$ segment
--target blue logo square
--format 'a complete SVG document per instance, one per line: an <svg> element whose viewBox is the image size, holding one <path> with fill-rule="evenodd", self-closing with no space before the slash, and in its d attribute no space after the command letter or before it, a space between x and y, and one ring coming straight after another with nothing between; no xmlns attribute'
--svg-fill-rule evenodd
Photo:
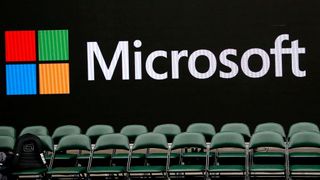
<svg viewBox="0 0 320 180"><path fill-rule="evenodd" d="M36 73L36 65L34 64L9 64L11 65L6 65L6 89L7 95L33 95L37 94L37 85L36 78L37 80Z"/></svg>

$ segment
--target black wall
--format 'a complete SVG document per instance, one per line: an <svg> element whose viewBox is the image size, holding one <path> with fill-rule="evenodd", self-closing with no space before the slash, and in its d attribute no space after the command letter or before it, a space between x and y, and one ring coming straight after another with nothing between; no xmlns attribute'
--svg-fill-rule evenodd
<svg viewBox="0 0 320 180"><path fill-rule="evenodd" d="M0 88L0 125L11 125L19 129L26 126L39 124L46 125L51 131L58 126L66 124L77 124L85 131L92 124L104 123L112 125L118 130L124 125L136 123L147 125L150 130L157 124L166 123L177 123L183 128L193 122L209 122L215 125L218 130L221 125L230 122L246 122L252 129L259 123L272 121L280 123L286 127L298 121L309 121L318 123L320 102L320 53L319 49L320 35L320 4L318 0L267 0L263 1L245 0L109 0L26 1L5 0L0 2L0 25L1 29L0 42L1 75ZM143 68L143 80L138 81L134 80L133 62L130 65L132 79L125 81L121 79L121 63L117 67L112 81L105 81L100 69L96 67L96 81L87 81L87 52L86 41L97 41L105 58L110 60L118 42L125 40L130 42L130 59L133 59L133 40L140 39L144 45L138 50L142 51L143 62L152 51L161 49L166 51L187 49L191 52L200 49L209 49L218 57L221 51L227 48L234 48L238 50L238 56L231 59L240 66L241 55L249 48L260 48L269 52L274 46L274 41L280 34L290 34L290 41L298 39L300 46L306 48L306 54L300 56L300 68L307 71L307 77L298 78L292 74L290 56L284 55L284 78L275 77L274 62L274 55L270 55L271 65L268 74L262 78L254 79L247 77L241 71L234 79L221 79L218 70L229 70L218 63L217 71L211 78L204 80L194 79L188 71L187 58L182 58L180 66L180 80L171 79L159 81L151 79ZM39 30L54 29L69 29L71 95L5 96L5 69L4 30L23 30L25 29ZM164 59L155 63L155 68L158 72L171 71L170 59ZM208 65L207 61L202 61L197 64L199 71L205 71ZM262 64L254 60L250 68L259 70ZM285 41L284 46L289 47L289 41Z"/></svg>

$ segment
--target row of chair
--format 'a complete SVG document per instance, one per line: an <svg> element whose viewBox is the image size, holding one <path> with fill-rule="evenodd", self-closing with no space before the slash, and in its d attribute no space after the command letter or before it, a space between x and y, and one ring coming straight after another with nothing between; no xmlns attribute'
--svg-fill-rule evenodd
<svg viewBox="0 0 320 180"><path fill-rule="evenodd" d="M128 136L118 133L103 135L98 138L96 143L93 147L89 136L78 134L65 136L60 140L56 148L54 148L52 139L48 136L39 136L43 144L45 150L53 153L47 153L46 158L49 163L48 168L40 169L33 169L13 172L17 176L35 175L52 177L58 175L75 175L81 178L87 178L96 175L108 175L109 177L120 176L128 177L141 176L182 177L189 175L207 177L220 177L225 175L240 176L247 179L251 177L264 176L276 176L286 178L298 177L302 176L319 175L320 171L320 134L315 132L302 131L293 135L287 144L280 134L272 131L255 132L250 139L249 146L246 145L243 135L233 132L220 132L214 135L208 144L204 135L200 133L193 133L187 132L181 133L175 136L172 143L168 143L166 136L159 133L146 133L138 136L131 146ZM12 150L14 145L14 138L7 136L0 136L0 150ZM78 150L77 152L68 150Z"/></svg>
<svg viewBox="0 0 320 180"><path fill-rule="evenodd" d="M257 125L254 132L268 131L272 131L280 134L285 140L289 140L295 133L303 131L310 131L320 133L319 128L316 124L309 122L301 122L293 124L290 128L287 136L285 132L283 126L277 123L270 122L272 123L265 123ZM215 128L212 124L206 123L194 123L189 125L185 132L195 132L202 133L205 137L208 143L211 140L212 136L216 134ZM251 133L249 128L246 124L242 123L228 123L221 127L220 132L236 132L241 134L244 136L246 143L251 137ZM93 125L87 129L85 134L91 138L92 142L95 142L98 137L105 134L113 133L115 132L113 127L109 125ZM180 127L175 124L163 124L155 127L152 132L164 134L167 138L169 142L172 142L173 137L182 132ZM56 128L52 135L53 140L56 145L62 137L67 135L74 134L81 134L81 130L78 126L72 125L67 125ZM132 143L137 135L143 134L148 132L147 128L143 125L127 125L121 129L120 133L126 135L129 139ZM40 136L49 136L48 129L44 126L30 126L25 128L20 132L19 136L28 133ZM15 138L16 132L13 127L5 126L0 126L0 136L10 136Z"/></svg>

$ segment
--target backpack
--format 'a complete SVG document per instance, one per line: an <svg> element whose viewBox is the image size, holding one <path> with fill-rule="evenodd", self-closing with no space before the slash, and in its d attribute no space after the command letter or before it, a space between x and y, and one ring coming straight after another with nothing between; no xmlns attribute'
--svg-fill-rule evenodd
<svg viewBox="0 0 320 180"><path fill-rule="evenodd" d="M13 168L15 170L22 170L40 168L46 168L46 166L45 162L42 158L43 149L42 144L40 138L34 135L30 134L24 134L17 139L14 150L15 158L14 157Z"/></svg>
<svg viewBox="0 0 320 180"><path fill-rule="evenodd" d="M5 152L0 152L0 173L3 168L4 170L7 160L7 156Z"/></svg>
<svg viewBox="0 0 320 180"><path fill-rule="evenodd" d="M7 180L8 178L8 176L11 172L11 166L13 155L11 151L11 153L9 152L0 152L0 180Z"/></svg>

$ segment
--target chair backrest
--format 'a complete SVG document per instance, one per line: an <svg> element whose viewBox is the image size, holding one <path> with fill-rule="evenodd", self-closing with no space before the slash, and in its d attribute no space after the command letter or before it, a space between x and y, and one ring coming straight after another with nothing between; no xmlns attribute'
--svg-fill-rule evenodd
<svg viewBox="0 0 320 180"><path fill-rule="evenodd" d="M296 123L292 125L291 124L289 131L288 136L289 140L295 133L302 132L315 132L320 133L319 128L316 124L309 122L298 122L300 123Z"/></svg>
<svg viewBox="0 0 320 180"><path fill-rule="evenodd" d="M174 124L160 124L162 125L157 125L153 130L154 133L159 133L165 135L168 141L171 142L172 142L173 139L176 135L181 133L181 129L178 125Z"/></svg>
<svg viewBox="0 0 320 180"><path fill-rule="evenodd" d="M89 137L85 135L79 134L72 134L74 135L70 135L62 137L58 144L56 151L76 150L85 150L90 151L91 149L91 142Z"/></svg>
<svg viewBox="0 0 320 180"><path fill-rule="evenodd" d="M135 150L150 148L154 148L167 150L168 149L168 145L167 140L165 136L165 135L157 133L148 133L140 135L136 138L136 139L132 149Z"/></svg>
<svg viewBox="0 0 320 180"><path fill-rule="evenodd" d="M13 137L7 136L0 136L0 151L13 151L15 144L15 139Z"/></svg>
<svg viewBox="0 0 320 180"><path fill-rule="evenodd" d="M43 149L43 150L52 152L54 151L54 147L52 139L50 136L38 136L40 139L42 143Z"/></svg>
<svg viewBox="0 0 320 180"><path fill-rule="evenodd" d="M290 139L288 148L289 146L290 150L292 148L309 147L313 147L320 148L320 134L315 132L297 132L299 133L295 133Z"/></svg>
<svg viewBox="0 0 320 180"><path fill-rule="evenodd" d="M206 123L193 123L191 124L187 127L187 128L186 132L195 133L200 133L204 135L206 139L207 142L210 142L212 138L216 133L215 128L212 124Z"/></svg>
<svg viewBox="0 0 320 180"><path fill-rule="evenodd" d="M220 132L213 136L211 143L211 149L224 148L236 148L245 149L245 142L243 137L241 134L232 132Z"/></svg>
<svg viewBox="0 0 320 180"><path fill-rule="evenodd" d="M200 148L205 149L206 147L206 142L205 138L202 134L198 133L191 133L186 132L179 134L174 138L171 149L173 150L183 148Z"/></svg>
<svg viewBox="0 0 320 180"><path fill-rule="evenodd" d="M104 150L113 149L119 149L128 150L130 149L128 137L122 134L116 133L118 134L109 134L100 136L97 140L94 151Z"/></svg>
<svg viewBox="0 0 320 180"><path fill-rule="evenodd" d="M282 136L278 133L271 131L262 131L264 132L259 132L252 135L250 142L249 148L252 149L262 147L274 147L284 149L285 147L285 143Z"/></svg>
<svg viewBox="0 0 320 180"><path fill-rule="evenodd" d="M32 134L38 136L47 136L48 134L48 129L44 126L39 125L37 126L30 126L26 127L21 131L20 136L24 135L25 134L29 134L27 133Z"/></svg>
<svg viewBox="0 0 320 180"><path fill-rule="evenodd" d="M147 126L142 125L138 125L137 124L133 125L129 125L125 126L121 129L120 133L127 136L130 142L134 142L135 138L139 135L147 133L148 131L146 127Z"/></svg>
<svg viewBox="0 0 320 180"><path fill-rule="evenodd" d="M272 122L267 122L269 123L264 123L257 125L254 132L256 133L266 131L272 131L278 133L284 138L286 138L286 136L283 126L281 124Z"/></svg>
<svg viewBox="0 0 320 180"><path fill-rule="evenodd" d="M10 126L0 126L0 136L9 136L13 138L17 137L16 136L16 132L15 128L14 128Z"/></svg>
<svg viewBox="0 0 320 180"><path fill-rule="evenodd" d="M112 126L108 125L94 125L90 127L89 127L86 132L86 135L90 138L92 143L95 143L98 138L102 135L114 133L114 130Z"/></svg>
<svg viewBox="0 0 320 180"><path fill-rule="evenodd" d="M63 125L65 126L61 126L55 129L54 133L53 131L52 140L53 138L54 143L58 143L61 138L68 135L77 134L81 134L81 130L78 126L72 125Z"/></svg>
<svg viewBox="0 0 320 180"><path fill-rule="evenodd" d="M224 125L223 125L220 131L221 132L234 132L239 133L243 135L245 140L248 141L250 140L251 136L250 130L248 126L246 124L242 123L228 123Z"/></svg>

